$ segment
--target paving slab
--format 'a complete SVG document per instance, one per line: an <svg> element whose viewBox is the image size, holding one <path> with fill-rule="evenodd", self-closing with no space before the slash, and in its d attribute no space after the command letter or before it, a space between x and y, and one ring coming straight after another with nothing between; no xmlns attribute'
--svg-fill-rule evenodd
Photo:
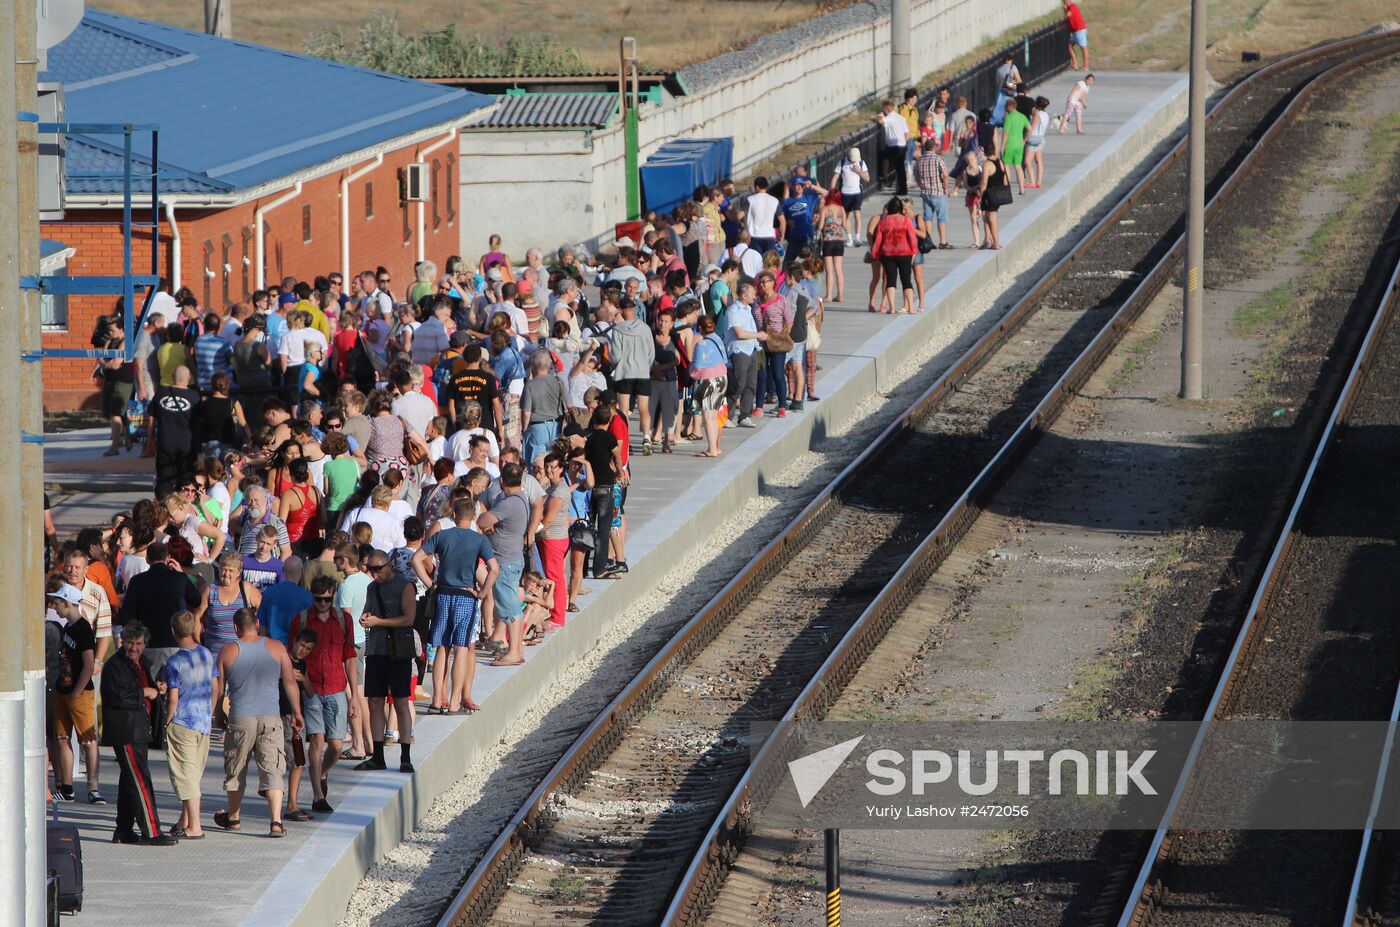
<svg viewBox="0 0 1400 927"><path fill-rule="evenodd" d="M84 829L89 894L82 923L145 926L152 910L182 914L175 923L328 925L336 920L363 874L408 832L432 802L529 707L531 693L539 691L563 668L596 645L613 617L647 594L655 577L696 550L727 515L757 495L787 464L845 422L860 403L875 393L957 307L1019 259L1046 251L1042 237L1085 197L1101 192L1107 177L1144 154L1143 146L1165 122L1176 123L1184 115L1186 82L1180 74L1098 72L1083 135L1051 135L1045 149L1047 184L1002 211L1004 251L969 251L970 231L960 198L950 204L950 239L958 248L926 256L927 312L919 315L871 315L864 307L870 272L859 249L848 249L846 301L827 309L817 388L822 400L780 421L766 416L758 428L725 430L720 460L696 459L689 444L670 455L641 456L634 441L627 552L632 571L619 582L596 582L568 627L528 653L525 666L508 669L480 666L474 694L485 710L472 717L422 719L413 752L418 774L336 772L331 791L337 814L311 824L291 825L286 840L266 840L266 806L248 802L243 834L224 834L207 824L208 839L167 850L107 844L115 806L64 805L64 813ZM62 435L46 453L46 480L71 487L54 512L60 528L100 522L138 495L107 490L83 478L106 444L104 430ZM206 812L223 806L220 748L216 743L204 783ZM153 774L161 813L172 820L176 804L159 753L152 753ZM1063 74L1038 89L1059 107L1075 77ZM143 465L111 457L134 471L108 480L140 478ZM876 209L885 198L871 193L866 201ZM114 766L105 760L103 771L112 779Z"/></svg>

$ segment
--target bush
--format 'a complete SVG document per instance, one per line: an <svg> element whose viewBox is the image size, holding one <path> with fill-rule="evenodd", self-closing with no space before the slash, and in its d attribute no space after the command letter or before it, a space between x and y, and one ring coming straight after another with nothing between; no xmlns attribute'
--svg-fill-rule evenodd
<svg viewBox="0 0 1400 927"><path fill-rule="evenodd" d="M489 44L477 36L458 35L454 23L441 30L412 34L402 33L393 15L378 13L361 25L356 37L349 42L338 28L311 35L305 43L305 52L316 57L385 72L414 77L485 76L531 76L580 74L587 70L577 52L556 42L552 36L542 35L532 41L513 36L503 43Z"/></svg>

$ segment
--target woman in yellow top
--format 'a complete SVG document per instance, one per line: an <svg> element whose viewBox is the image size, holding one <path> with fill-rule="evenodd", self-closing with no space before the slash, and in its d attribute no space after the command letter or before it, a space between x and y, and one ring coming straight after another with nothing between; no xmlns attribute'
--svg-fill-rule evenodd
<svg viewBox="0 0 1400 927"><path fill-rule="evenodd" d="M332 336L332 332L325 314L315 303L309 300L299 300L294 307L294 311L306 312L311 318L310 324L306 326L318 331L329 341Z"/></svg>
<svg viewBox="0 0 1400 927"><path fill-rule="evenodd" d="M183 343L183 327L178 323L167 324L163 332L164 343L157 349L156 358L159 369L159 378L161 387L173 387L176 370L181 366L193 368L192 356Z"/></svg>

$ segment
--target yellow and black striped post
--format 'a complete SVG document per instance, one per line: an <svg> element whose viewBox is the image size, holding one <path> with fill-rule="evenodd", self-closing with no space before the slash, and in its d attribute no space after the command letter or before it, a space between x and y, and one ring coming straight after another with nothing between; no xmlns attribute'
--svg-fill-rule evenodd
<svg viewBox="0 0 1400 927"><path fill-rule="evenodd" d="M826 899L826 927L841 927L841 903L839 837L839 829L825 829Z"/></svg>

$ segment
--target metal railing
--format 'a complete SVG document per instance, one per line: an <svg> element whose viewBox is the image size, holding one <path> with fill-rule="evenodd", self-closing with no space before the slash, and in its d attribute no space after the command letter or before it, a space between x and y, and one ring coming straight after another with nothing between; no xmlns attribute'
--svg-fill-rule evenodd
<svg viewBox="0 0 1400 927"><path fill-rule="evenodd" d="M932 80L918 97L921 112L931 106L939 88L950 87L950 102L954 104L959 96L966 96L970 109L992 108L998 91L995 73L1005 55L1012 54L1026 84L1033 85L1043 82L1066 68L1068 64L1067 49L1069 30L1064 20L1059 20L1026 35L949 78ZM858 148L868 167L878 165L880 145L878 126L871 124L846 134L812 157L807 164L816 182L826 184L851 148ZM783 180L790 178L796 169L795 165L782 172ZM875 184L886 182L889 177L873 177Z"/></svg>

